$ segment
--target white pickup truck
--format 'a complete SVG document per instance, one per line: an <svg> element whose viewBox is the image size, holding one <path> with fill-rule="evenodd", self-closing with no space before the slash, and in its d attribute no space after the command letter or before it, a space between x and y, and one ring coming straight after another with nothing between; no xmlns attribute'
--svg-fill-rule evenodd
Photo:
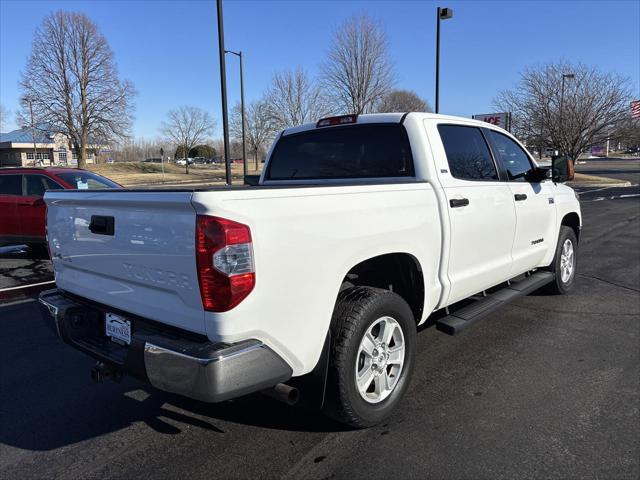
<svg viewBox="0 0 640 480"><path fill-rule="evenodd" d="M49 191L44 198L48 207L48 241L58 288L41 293L40 301L53 316L58 334L67 343L99 360L91 374L98 380L130 374L162 390L213 403L260 390L284 400L318 406L338 420L360 428L376 424L388 416L406 391L416 359L416 326L429 322L445 333L454 334L513 299L543 287L557 293L566 293L574 285L581 214L576 193L561 183L573 177L571 162L556 157L552 169L539 167L524 147L505 130L475 120L423 113L336 116L283 131L275 141L257 185L200 189L162 190Z"/></svg>

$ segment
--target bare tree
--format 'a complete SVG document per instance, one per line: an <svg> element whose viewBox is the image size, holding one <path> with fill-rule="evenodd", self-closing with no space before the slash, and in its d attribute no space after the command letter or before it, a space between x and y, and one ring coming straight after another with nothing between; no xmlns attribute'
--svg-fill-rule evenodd
<svg viewBox="0 0 640 480"><path fill-rule="evenodd" d="M247 143L250 149L254 152L255 164L255 169L259 169L259 154L266 146L278 129L274 124L269 107L265 100L255 101L250 103L246 110L245 120L246 124L245 130ZM241 107L237 103L233 109L230 124L230 131L235 138L241 138Z"/></svg>
<svg viewBox="0 0 640 480"><path fill-rule="evenodd" d="M294 70L288 70L274 73L271 84L264 96L275 128L282 129L313 121L328 114L330 110L328 102L322 91L321 87L313 82L302 68L298 67Z"/></svg>
<svg viewBox="0 0 640 480"><path fill-rule="evenodd" d="M428 104L427 101L419 97L415 92L408 90L392 90L379 100L375 107L375 110L382 113L387 112L432 112L432 110Z"/></svg>
<svg viewBox="0 0 640 480"><path fill-rule="evenodd" d="M163 138L149 139L141 136L139 137L128 137L121 142L114 144L113 149L112 158L119 162L137 162L152 158L159 158L161 147L165 152L165 156L174 154L172 149L173 145Z"/></svg>
<svg viewBox="0 0 640 480"><path fill-rule="evenodd" d="M515 88L501 92L493 103L498 109L513 112L513 131L530 144L540 148L551 147L575 161L582 151L592 146L606 142L618 128L617 126L629 116L629 104L631 93L628 80L613 73L604 73L593 67L561 61L537 67L527 68L521 73L520 80Z"/></svg>
<svg viewBox="0 0 640 480"><path fill-rule="evenodd" d="M323 83L336 109L344 113L368 113L372 111L376 102L389 92L394 83L393 66L388 54L388 43L382 26L367 15L363 14L349 19L337 30L328 51L328 58L321 66Z"/></svg>
<svg viewBox="0 0 640 480"><path fill-rule="evenodd" d="M611 140L618 144L621 148L623 146L628 149L638 149L640 146L640 118L634 118L630 116L618 125L617 125L616 130L612 133Z"/></svg>
<svg viewBox="0 0 640 480"><path fill-rule="evenodd" d="M5 124L7 121L10 114L10 111L3 106L5 105L0 104L0 132L2 132L5 128Z"/></svg>
<svg viewBox="0 0 640 480"><path fill-rule="evenodd" d="M197 145L204 142L215 127L215 122L207 112L197 107L189 106L182 106L175 110L171 110L167 113L168 118L166 122L162 122L161 127L161 134L170 142L174 144L184 152L188 152ZM189 164L187 160L185 164L185 173L189 174Z"/></svg>
<svg viewBox="0 0 640 480"><path fill-rule="evenodd" d="M52 128L56 128L68 134L78 153L78 168L84 168L87 148L90 143L104 143L126 137L129 133L132 121L134 89L130 81L120 81L112 52L105 37L99 32L97 26L84 14L59 11L46 17L40 27L36 30L26 68L22 74L20 84L23 91L22 118L27 119L30 114L27 110L27 104L31 102L35 118Z"/></svg>

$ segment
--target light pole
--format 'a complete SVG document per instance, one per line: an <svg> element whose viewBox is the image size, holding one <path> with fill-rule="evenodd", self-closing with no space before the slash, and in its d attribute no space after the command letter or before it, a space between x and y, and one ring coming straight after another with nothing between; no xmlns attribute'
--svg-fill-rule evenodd
<svg viewBox="0 0 640 480"><path fill-rule="evenodd" d="M34 120L32 101L32 97L27 97L27 101L29 105L30 115L30 122L33 145L34 157L34 166L37 166L37 151L35 131Z"/></svg>
<svg viewBox="0 0 640 480"><path fill-rule="evenodd" d="M217 0L217 18L218 28L219 52L221 87L222 115L223 129L224 157L225 157L226 183L228 185L232 184L230 159L229 158L228 114L227 105L226 76L226 71L225 58L223 20L222 0Z"/></svg>
<svg viewBox="0 0 640 480"><path fill-rule="evenodd" d="M228 50L225 50L225 53L230 53L235 55L239 57L240 71L241 102L241 111L242 133L242 144L243 166L243 175L247 176L247 162L246 151L245 128L245 113L244 92L243 69L243 60L242 51L237 52Z"/></svg>
<svg viewBox="0 0 640 480"><path fill-rule="evenodd" d="M451 8L447 8L437 7L437 26L436 51L436 69L435 92L435 113L439 113L439 71L440 49L440 21L443 20L449 19L453 17L453 11Z"/></svg>

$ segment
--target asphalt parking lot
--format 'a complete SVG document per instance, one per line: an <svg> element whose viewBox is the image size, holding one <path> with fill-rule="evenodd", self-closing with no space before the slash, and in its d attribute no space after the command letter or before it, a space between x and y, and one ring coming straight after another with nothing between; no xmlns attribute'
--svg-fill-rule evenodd
<svg viewBox="0 0 640 480"><path fill-rule="evenodd" d="M429 327L418 334L419 353L411 387L401 408L388 423L363 431L350 431L318 414L290 407L258 394L215 405L186 400L125 379L122 383L93 384L90 379L91 359L63 345L46 326L35 301L27 297L0 306L0 478L236 478L399 478L640 478L640 160L591 160L577 171L629 181L631 186L580 188L584 225L579 254L579 275L575 290L568 296L531 295L517 301L456 337L449 337ZM46 260L27 258L0 258L1 281L8 285L7 272L13 272L11 283L51 279Z"/></svg>

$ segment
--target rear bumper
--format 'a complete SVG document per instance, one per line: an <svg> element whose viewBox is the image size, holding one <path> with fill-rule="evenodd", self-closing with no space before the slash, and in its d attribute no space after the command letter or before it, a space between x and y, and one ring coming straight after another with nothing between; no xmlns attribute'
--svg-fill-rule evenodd
<svg viewBox="0 0 640 480"><path fill-rule="evenodd" d="M206 402L218 402L274 386L291 378L292 370L288 364L266 345L254 339L232 344L211 342L205 337L162 325L145 319L134 317L102 305L70 295L58 289L41 292L39 300L44 309L53 319L53 325L59 337L72 346L122 372L147 382L159 389ZM131 344L119 345L104 334L104 314L108 311L122 315L131 321Z"/></svg>

